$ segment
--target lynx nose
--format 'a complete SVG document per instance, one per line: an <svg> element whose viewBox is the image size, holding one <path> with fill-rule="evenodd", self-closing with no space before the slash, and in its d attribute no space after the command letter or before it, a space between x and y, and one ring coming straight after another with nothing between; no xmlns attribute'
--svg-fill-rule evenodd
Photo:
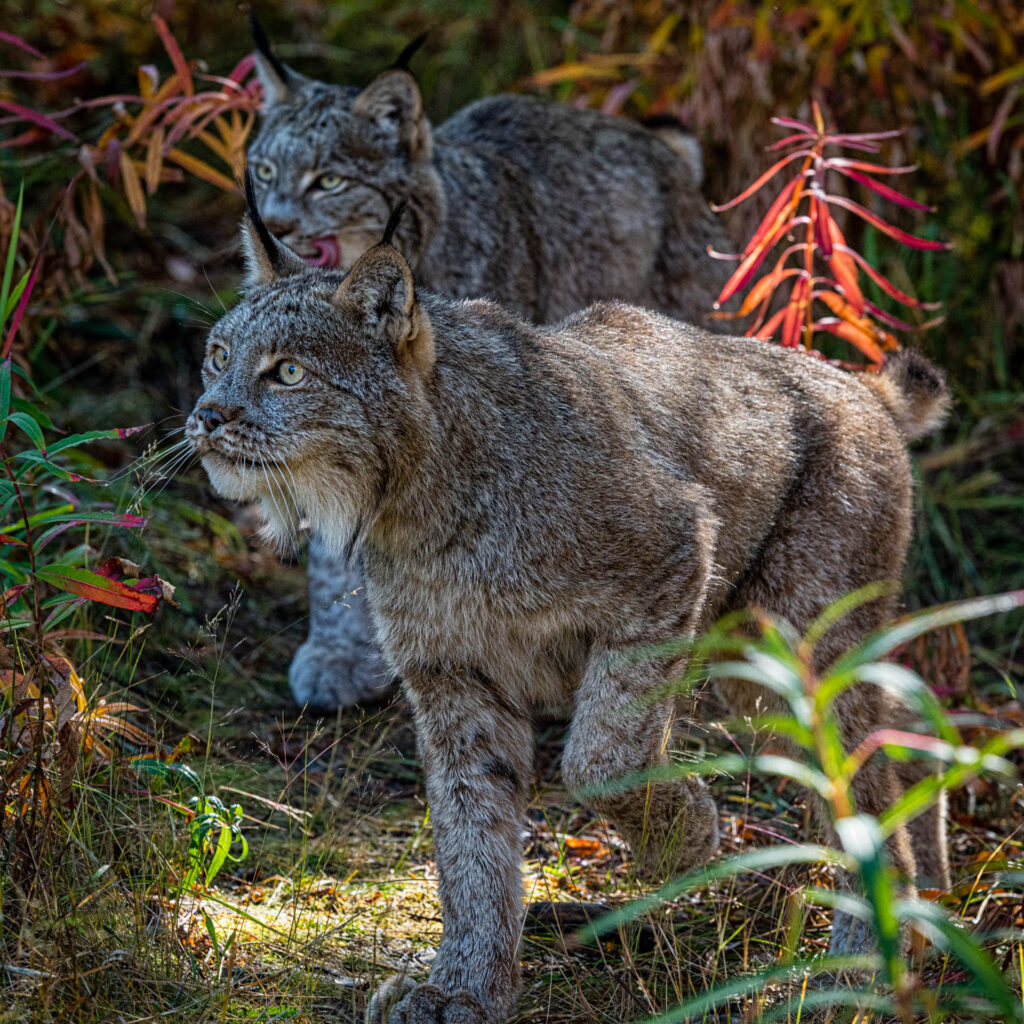
<svg viewBox="0 0 1024 1024"><path fill-rule="evenodd" d="M227 422L228 418L221 410L210 407L200 407L197 412L197 416L204 430L207 434L211 434L219 427L223 425Z"/></svg>
<svg viewBox="0 0 1024 1024"><path fill-rule="evenodd" d="M264 222L269 231L275 236L280 238L290 234L296 228L296 222L292 219L270 216L264 218Z"/></svg>

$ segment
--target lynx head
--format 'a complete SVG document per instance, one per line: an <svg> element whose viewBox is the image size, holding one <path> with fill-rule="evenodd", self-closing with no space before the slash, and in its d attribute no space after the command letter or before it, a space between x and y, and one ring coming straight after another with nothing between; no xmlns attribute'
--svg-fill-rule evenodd
<svg viewBox="0 0 1024 1024"><path fill-rule="evenodd" d="M376 520L390 483L401 478L404 466L415 457L410 448L415 432L415 409L423 399L422 382L433 366L433 344L429 321L417 302L411 270L390 241L403 209L396 208L380 242L361 256L349 273L312 268L270 234L256 211L251 181L247 173L248 222L242 227L250 266L244 297L211 331L202 370L205 388L185 427L216 491L230 499L261 502L266 537L282 545L292 542L303 517L339 552L347 551Z"/></svg>
<svg viewBox="0 0 1024 1024"><path fill-rule="evenodd" d="M248 155L261 211L270 230L312 265L347 269L380 239L385 224L399 197L409 197L409 212L394 241L415 267L424 252L437 219L440 186L433 167L431 130L415 80L402 65L383 71L364 89L329 85L298 74L275 58L258 24L254 21L256 69L264 90L263 123Z"/></svg>

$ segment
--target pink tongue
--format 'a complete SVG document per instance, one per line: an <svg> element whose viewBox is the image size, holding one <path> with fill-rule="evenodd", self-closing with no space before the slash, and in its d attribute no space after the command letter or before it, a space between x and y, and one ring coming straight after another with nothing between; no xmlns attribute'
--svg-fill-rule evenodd
<svg viewBox="0 0 1024 1024"><path fill-rule="evenodd" d="M306 257L306 261L312 266L335 267L340 266L340 249L336 238L331 235L316 239L312 239L312 243L316 248L316 255Z"/></svg>

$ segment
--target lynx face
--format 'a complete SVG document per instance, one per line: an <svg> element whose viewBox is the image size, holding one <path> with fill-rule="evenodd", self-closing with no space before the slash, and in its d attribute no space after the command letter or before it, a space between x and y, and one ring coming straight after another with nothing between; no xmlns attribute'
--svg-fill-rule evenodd
<svg viewBox="0 0 1024 1024"><path fill-rule="evenodd" d="M407 342L419 315L413 308L411 274L396 250L382 245L366 254L350 275L310 270L286 248L272 243L272 267L263 254L253 257L249 289L243 301L216 324L209 337L202 373L205 389L187 423L186 431L217 492L230 499L261 502L267 538L284 547L293 541L302 518L314 520L327 543L339 552L350 546L374 514L392 458L389 449L402 433L403 411L411 402L393 338Z"/></svg>
<svg viewBox="0 0 1024 1024"><path fill-rule="evenodd" d="M281 66L283 74L263 60L257 64L264 89L264 115L261 129L248 154L260 211L270 230L311 265L347 269L380 239L390 211L402 197L409 197L411 210L395 244L414 261L425 246L426 225L417 199L430 192L432 180L430 135L416 83L405 71L394 70L383 73L364 90L315 82Z"/></svg>

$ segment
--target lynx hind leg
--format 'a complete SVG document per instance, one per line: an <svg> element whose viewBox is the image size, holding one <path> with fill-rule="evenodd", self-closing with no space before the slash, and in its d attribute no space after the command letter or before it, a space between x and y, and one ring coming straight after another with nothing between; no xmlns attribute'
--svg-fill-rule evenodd
<svg viewBox="0 0 1024 1024"><path fill-rule="evenodd" d="M289 681L294 698L299 705L334 710L385 696L394 678L377 645L368 601L365 596L361 568L358 564L348 565L331 555L315 537L310 542L308 569L310 604L310 631L307 639L297 651L289 670Z"/></svg>
<svg viewBox="0 0 1024 1024"><path fill-rule="evenodd" d="M631 847L639 874L649 877L668 877L704 863L718 850L718 810L703 781L695 776L651 783L642 781L625 792L616 791L616 784L625 777L664 766L676 709L674 698L652 702L648 695L663 685L665 674L653 665L600 656L592 658L579 687L562 764L563 777L569 788L580 793L585 802L614 823Z"/></svg>
<svg viewBox="0 0 1024 1024"><path fill-rule="evenodd" d="M809 494L795 496L793 513L779 521L756 572L747 579L735 602L735 607L760 607L791 622L800 631L827 606L866 583L898 577L902 567L909 528L909 495L902 506L899 490L907 483L896 470L884 487L875 479L876 496L863 493L870 480L856 478L856 461L850 455L845 462L837 462L832 471L850 468L850 472L827 483L808 472ZM897 829L887 841L890 858L911 892L920 873L948 878L944 816L937 808L916 826ZM877 687L864 683L842 693L835 707L847 749L853 749L874 729L909 721L909 712ZM899 797L913 773L928 770L920 764L900 766L876 753L854 777L853 794L857 810L878 816ZM856 606L827 633L815 652L816 669L823 670L840 654L891 617L896 599L885 597ZM837 912L833 933L832 952L861 952L870 947L870 932L858 923ZM829 494L842 495L847 502L864 510L860 517L852 518L839 507L821 506ZM891 525L887 531L872 531L875 516ZM891 501L889 508L877 508L878 501Z"/></svg>

